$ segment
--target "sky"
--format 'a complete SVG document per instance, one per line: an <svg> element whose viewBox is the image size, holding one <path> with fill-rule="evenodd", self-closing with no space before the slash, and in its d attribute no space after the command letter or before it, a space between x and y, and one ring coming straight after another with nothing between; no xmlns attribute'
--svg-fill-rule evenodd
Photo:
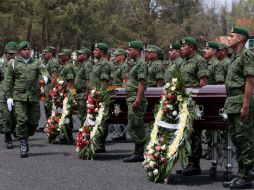
<svg viewBox="0 0 254 190"><path fill-rule="evenodd" d="M217 6L222 7L222 6L226 6L230 11L232 3L232 2L236 2L239 0L204 0L204 4L210 7L214 7L213 6L217 8Z"/></svg>

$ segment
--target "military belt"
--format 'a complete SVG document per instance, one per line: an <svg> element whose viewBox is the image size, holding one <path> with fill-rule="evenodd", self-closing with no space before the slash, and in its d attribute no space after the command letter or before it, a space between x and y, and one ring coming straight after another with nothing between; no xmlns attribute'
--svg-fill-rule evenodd
<svg viewBox="0 0 254 190"><path fill-rule="evenodd" d="M227 91L227 95L228 97L232 96L243 95L245 90L244 89L244 88L240 89L228 89Z"/></svg>

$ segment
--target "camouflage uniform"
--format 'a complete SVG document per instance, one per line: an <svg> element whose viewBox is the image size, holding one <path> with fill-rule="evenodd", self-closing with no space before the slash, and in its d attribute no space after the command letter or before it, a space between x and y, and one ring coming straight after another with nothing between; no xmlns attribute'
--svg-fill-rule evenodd
<svg viewBox="0 0 254 190"><path fill-rule="evenodd" d="M143 93L142 97L139 110L135 111L131 108L136 98L138 89L138 84L139 80L143 79L143 80L147 81L147 77L148 71L147 65L144 61L143 59L139 58L133 64L129 72L128 79L126 86L126 92L127 98L126 100L128 108L128 124L129 130L131 137L134 141L135 145L135 151L134 153L139 155L143 154L145 141L145 133L144 116L146 112L147 106L148 104L147 99Z"/></svg>
<svg viewBox="0 0 254 190"><path fill-rule="evenodd" d="M224 67L223 66L219 61L218 59L214 57L213 59L212 57L212 59L208 61L208 70L209 74L208 79L208 84L214 85L220 83L224 83L225 79Z"/></svg>
<svg viewBox="0 0 254 190"><path fill-rule="evenodd" d="M205 59L198 54L196 54L190 58L185 57L183 60L177 67L185 78L185 81L186 87L198 86L200 78L204 77L208 77L207 63ZM193 165L199 166L199 159L201 158L202 154L202 146L201 142L202 130L200 130L194 129L192 133L191 134L191 146L192 152L188 159L189 159L189 162L195 164Z"/></svg>
<svg viewBox="0 0 254 190"><path fill-rule="evenodd" d="M250 172L253 166L254 162L254 135L253 120L254 102L252 97L249 107L249 116L246 122L242 122L240 118L240 111L243 104L245 89L246 76L254 76L254 56L252 52L244 47L238 54L232 55L231 62L228 68L228 74L225 82L227 93L227 98L225 103L224 108L228 116L228 122L230 135L233 143L237 149L236 159L238 163L239 171L239 176L245 178L250 178Z"/></svg>
<svg viewBox="0 0 254 190"><path fill-rule="evenodd" d="M170 61L172 62L171 64L167 69L164 74L164 82L166 83L170 82L172 74L172 72L176 69L178 65L180 65L183 60L181 57L180 57L175 60Z"/></svg>
<svg viewBox="0 0 254 190"><path fill-rule="evenodd" d="M17 122L16 129L17 137L21 140L33 135L37 127L40 115L39 102L39 86L37 82L39 78L39 74L49 77L49 76L45 68L41 66L40 62L31 58L29 59L28 63L24 62L23 58L19 56L10 63L7 70L6 77L4 83L4 87L6 98L13 98L15 107L15 114Z"/></svg>
<svg viewBox="0 0 254 190"><path fill-rule="evenodd" d="M106 89L109 83L111 71L111 66L110 62L105 59L100 59L93 67L90 77L90 89L92 89L96 88L97 90L102 89ZM100 137L98 137L99 148L101 148L105 147L105 141L108 134L108 126L106 123L102 123L103 127L104 125L103 130ZM106 86L104 86L103 87L101 83L102 81L106 81L106 84L102 84ZM105 109L107 109L106 107Z"/></svg>
<svg viewBox="0 0 254 190"><path fill-rule="evenodd" d="M75 79L75 75L76 75L73 65L69 62L68 62L63 65L60 64L59 69L59 75L60 79L66 82L67 82L67 78L71 79L69 78Z"/></svg>
<svg viewBox="0 0 254 190"><path fill-rule="evenodd" d="M77 93L76 98L78 105L78 109L81 117L81 121L82 127L84 122L86 114L86 111L84 107L84 99L87 88L86 90L86 81L89 80L90 80L90 73L91 75L93 65L88 61L87 61L83 63L82 63L81 67L77 73L76 74L74 85L76 89L76 93Z"/></svg>
<svg viewBox="0 0 254 190"><path fill-rule="evenodd" d="M4 81L5 75L7 71L8 67L8 61L4 55L0 60L0 111L0 123L3 133L9 133L13 131L15 127L15 119L13 111L11 112L8 111L6 103L6 99L4 93Z"/></svg>
<svg viewBox="0 0 254 190"><path fill-rule="evenodd" d="M228 57L223 58L225 59L219 60L222 65L223 65L224 73L225 78L227 75L228 68L230 64L231 61L230 60Z"/></svg>
<svg viewBox="0 0 254 190"><path fill-rule="evenodd" d="M148 67L148 71L147 84L148 87L157 87L157 81L159 80L163 80L164 72L162 64L160 60L155 60L157 61L150 61L147 63Z"/></svg>

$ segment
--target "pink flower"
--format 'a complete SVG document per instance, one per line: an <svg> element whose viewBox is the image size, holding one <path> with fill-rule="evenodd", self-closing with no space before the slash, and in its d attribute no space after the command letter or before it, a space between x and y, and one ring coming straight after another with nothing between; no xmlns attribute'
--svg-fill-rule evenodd
<svg viewBox="0 0 254 190"><path fill-rule="evenodd" d="M156 151L160 151L161 150L161 146L158 144L155 148Z"/></svg>

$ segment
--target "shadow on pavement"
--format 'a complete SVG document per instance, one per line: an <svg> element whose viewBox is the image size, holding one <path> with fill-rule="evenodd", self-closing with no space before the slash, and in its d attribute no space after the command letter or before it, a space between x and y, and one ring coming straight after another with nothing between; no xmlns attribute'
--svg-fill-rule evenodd
<svg viewBox="0 0 254 190"><path fill-rule="evenodd" d="M67 156L65 157L72 155L70 153L66 152L45 152L43 153L30 153L29 156L47 156L56 155L60 155Z"/></svg>

